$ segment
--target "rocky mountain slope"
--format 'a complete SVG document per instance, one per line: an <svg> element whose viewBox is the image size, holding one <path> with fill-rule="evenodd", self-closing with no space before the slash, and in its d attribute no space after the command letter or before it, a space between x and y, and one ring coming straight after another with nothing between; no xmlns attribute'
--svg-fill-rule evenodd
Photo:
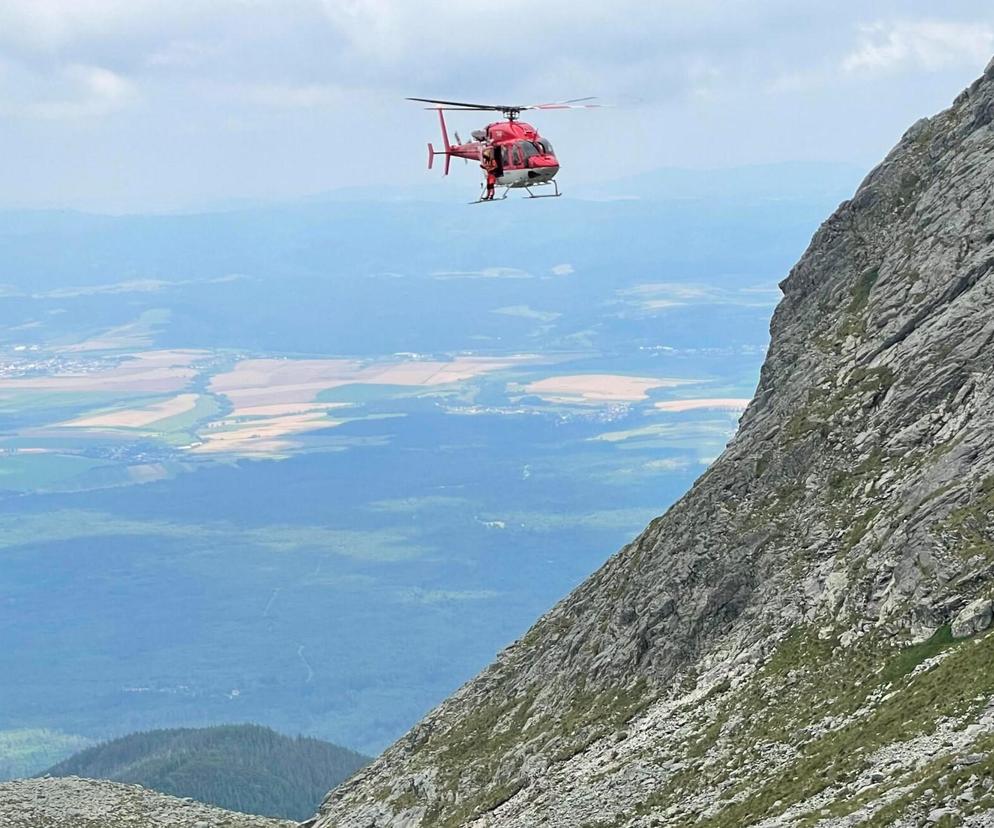
<svg viewBox="0 0 994 828"><path fill-rule="evenodd" d="M320 828L475 826L479 828L686 826L994 825L994 635L989 634L994 581L994 63L946 112L915 124L854 195L827 220L785 282L759 387L730 446L687 495L498 658L364 771L329 794L315 823Z"/></svg>
<svg viewBox="0 0 994 828"><path fill-rule="evenodd" d="M296 823L246 815L156 793L138 786L70 777L22 780L0 783L0 828L290 828Z"/></svg>

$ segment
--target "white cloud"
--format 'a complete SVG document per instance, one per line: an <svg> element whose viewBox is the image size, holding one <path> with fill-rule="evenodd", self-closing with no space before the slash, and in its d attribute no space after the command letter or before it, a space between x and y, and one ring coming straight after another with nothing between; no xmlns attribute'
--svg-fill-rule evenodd
<svg viewBox="0 0 994 828"><path fill-rule="evenodd" d="M138 99L137 89L130 80L108 69L98 66L78 64L70 64L47 76L10 76L0 87L0 109L4 114L51 120L75 119L102 116L124 108ZM19 85L22 80L26 82L25 88L16 89L13 94L1 94Z"/></svg>
<svg viewBox="0 0 994 828"><path fill-rule="evenodd" d="M400 99L417 95L520 102L599 94L607 103L641 102L598 112L540 113L533 123L553 140L563 161L563 185L632 176L657 167L721 167L792 159L873 162L914 119L936 111L980 72L994 50L994 7L989 0L963 0L940 7L932 0L878 0L869 19L865 0L798 6L795 0L655 0L617 0L609 10L592 0L461 0L133 0L0 0L0 113L10 121L0 135L0 151L25 160L4 181L5 204L94 205L198 206L215 199L290 197L347 186L424 183L424 140L437 140L431 118ZM479 171L458 166L449 181L472 192ZM482 118L452 115L450 130L479 128ZM378 163L354 164L357 134L365 154Z"/></svg>
<svg viewBox="0 0 994 828"><path fill-rule="evenodd" d="M978 22L957 22L934 20L879 22L860 26L860 45L843 58L842 67L846 72L886 71L921 68L932 71L963 64L981 66L989 59L994 48L994 27Z"/></svg>
<svg viewBox="0 0 994 828"><path fill-rule="evenodd" d="M371 58L393 62L409 49L418 24L424 20L438 20L428 7L430 3L398 4L389 0L322 0L321 4L325 13L335 28L341 32L356 51Z"/></svg>
<svg viewBox="0 0 994 828"><path fill-rule="evenodd" d="M333 84L286 84L266 83L249 85L241 88L236 92L252 102L260 105L279 108L295 108L306 109L324 107L333 107L347 104L350 99L349 91Z"/></svg>
<svg viewBox="0 0 994 828"><path fill-rule="evenodd" d="M573 265L566 263L556 265L551 268L551 273L556 276L566 276L575 273Z"/></svg>
<svg viewBox="0 0 994 828"><path fill-rule="evenodd" d="M222 54L220 47L216 44L209 44L192 40L184 40L180 39L168 42L152 51L145 60L145 65L153 68L176 69L189 69L202 66L210 60Z"/></svg>
<svg viewBox="0 0 994 828"><path fill-rule="evenodd" d="M0 6L0 43L11 44L25 51L52 53L89 38L105 38L145 31L162 30L174 22L202 16L209 4L194 0L184 3L171 3L166 0L5 0Z"/></svg>

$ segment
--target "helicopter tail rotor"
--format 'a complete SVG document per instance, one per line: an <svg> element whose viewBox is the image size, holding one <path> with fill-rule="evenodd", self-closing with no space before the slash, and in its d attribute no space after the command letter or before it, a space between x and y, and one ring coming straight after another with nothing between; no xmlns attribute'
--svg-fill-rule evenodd
<svg viewBox="0 0 994 828"><path fill-rule="evenodd" d="M432 143L428 142L428 168L429 170L433 169L434 156L438 155L442 155L445 157L444 170L443 174L448 176L451 159L451 153L447 151L440 151L435 149Z"/></svg>
<svg viewBox="0 0 994 828"><path fill-rule="evenodd" d="M438 112L442 137L445 152L435 151L429 143L429 170L431 167L434 154L445 154L444 175L448 175L451 161L451 145L449 141L446 124L443 112L439 107Z"/></svg>

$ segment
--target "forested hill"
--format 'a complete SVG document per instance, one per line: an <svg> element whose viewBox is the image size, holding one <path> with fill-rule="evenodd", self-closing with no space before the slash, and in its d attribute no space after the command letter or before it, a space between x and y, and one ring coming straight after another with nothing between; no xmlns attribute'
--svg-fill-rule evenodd
<svg viewBox="0 0 994 828"><path fill-rule="evenodd" d="M286 736L264 727L253 725L228 725L197 729L171 729L136 733L89 748L50 768L46 773L55 776L79 776L133 783L178 797L188 797L235 811L302 820L313 813L325 793L369 761L368 757L319 739Z"/></svg>

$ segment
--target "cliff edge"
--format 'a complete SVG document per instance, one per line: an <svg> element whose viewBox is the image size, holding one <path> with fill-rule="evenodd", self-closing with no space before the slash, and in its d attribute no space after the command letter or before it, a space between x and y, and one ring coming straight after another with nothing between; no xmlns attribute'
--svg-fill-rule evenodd
<svg viewBox="0 0 994 828"><path fill-rule="evenodd" d="M315 822L319 828L509 827L787 826L994 825L994 635L990 634L994 575L994 62L944 113L919 122L816 233L808 250L781 285L784 297L771 322L771 345L756 394L731 444L688 494L467 684L361 773L328 795Z"/></svg>

